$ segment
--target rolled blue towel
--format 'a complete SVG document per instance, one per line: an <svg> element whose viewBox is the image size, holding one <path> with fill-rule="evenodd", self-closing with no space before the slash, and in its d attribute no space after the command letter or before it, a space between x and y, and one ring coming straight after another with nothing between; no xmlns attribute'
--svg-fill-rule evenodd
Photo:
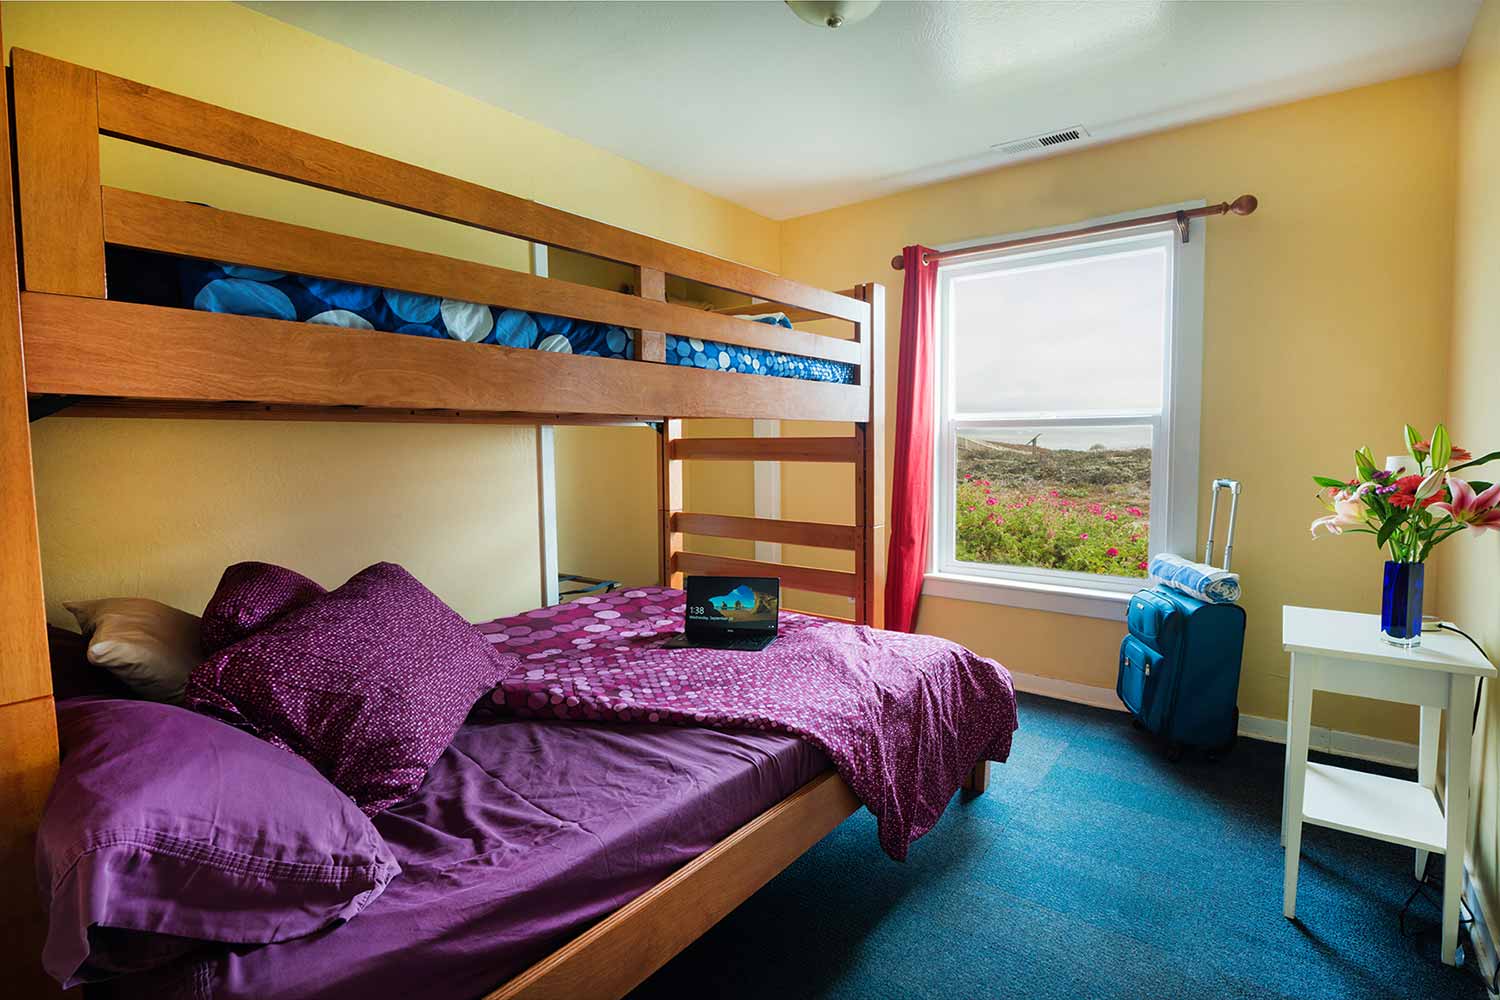
<svg viewBox="0 0 1500 1000"><path fill-rule="evenodd" d="M1151 557L1148 566L1149 574L1164 584L1201 600L1213 603L1235 603L1241 598L1241 588L1238 574L1193 561L1171 554L1159 554Z"/></svg>

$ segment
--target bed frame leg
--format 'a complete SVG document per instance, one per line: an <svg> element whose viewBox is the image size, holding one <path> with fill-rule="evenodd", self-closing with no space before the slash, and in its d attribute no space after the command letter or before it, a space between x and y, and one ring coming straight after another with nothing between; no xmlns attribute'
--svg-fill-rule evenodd
<svg viewBox="0 0 1500 1000"><path fill-rule="evenodd" d="M976 797L985 793L989 785L990 769L990 761L982 760L971 770L963 782L962 789L966 792L968 797Z"/></svg>

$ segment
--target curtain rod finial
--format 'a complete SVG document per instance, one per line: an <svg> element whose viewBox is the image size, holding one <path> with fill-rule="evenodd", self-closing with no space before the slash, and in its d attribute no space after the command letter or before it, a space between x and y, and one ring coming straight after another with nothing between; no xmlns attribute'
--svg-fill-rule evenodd
<svg viewBox="0 0 1500 1000"><path fill-rule="evenodd" d="M1246 194L1239 197L1232 202L1229 207L1230 211L1236 215L1245 216L1254 213L1258 206L1258 200L1255 196Z"/></svg>
<svg viewBox="0 0 1500 1000"><path fill-rule="evenodd" d="M898 255L893 256L890 263L892 268L899 271L904 269L904 260L902 255L898 254Z"/></svg>

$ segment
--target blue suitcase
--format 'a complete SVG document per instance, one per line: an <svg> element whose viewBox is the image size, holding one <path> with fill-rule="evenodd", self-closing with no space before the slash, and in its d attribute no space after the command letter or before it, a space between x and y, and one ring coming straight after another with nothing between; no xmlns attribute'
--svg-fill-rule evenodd
<svg viewBox="0 0 1500 1000"><path fill-rule="evenodd" d="M1128 633L1120 647L1117 694L1133 715L1135 724L1167 740L1169 759L1176 761L1189 746L1225 753L1234 744L1238 721L1237 697L1246 620L1245 611L1236 604L1209 603L1162 585L1137 592L1130 601L1127 614ZM1227 570L1232 546L1235 506L1240 484L1229 480L1216 480L1205 562L1209 561L1219 487L1232 488L1230 524L1224 564Z"/></svg>

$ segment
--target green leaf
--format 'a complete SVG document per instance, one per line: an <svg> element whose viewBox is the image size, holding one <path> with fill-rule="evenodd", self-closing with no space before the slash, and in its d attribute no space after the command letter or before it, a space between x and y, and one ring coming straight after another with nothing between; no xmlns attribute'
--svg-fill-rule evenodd
<svg viewBox="0 0 1500 1000"><path fill-rule="evenodd" d="M1347 486L1346 481L1331 477L1321 476L1312 476L1313 480L1318 486L1328 488L1337 488L1341 489Z"/></svg>
<svg viewBox="0 0 1500 1000"><path fill-rule="evenodd" d="M1432 468L1436 470L1446 468L1451 456L1452 445L1446 425L1439 423L1432 434L1430 456Z"/></svg>
<svg viewBox="0 0 1500 1000"><path fill-rule="evenodd" d="M1470 488L1477 494L1482 493L1490 488L1494 484L1484 481L1469 481Z"/></svg>
<svg viewBox="0 0 1500 1000"><path fill-rule="evenodd" d="M1406 518L1406 514L1398 514L1387 520L1381 527L1377 535L1377 546L1384 547L1387 543L1391 535L1399 528Z"/></svg>
<svg viewBox="0 0 1500 1000"><path fill-rule="evenodd" d="M1486 464L1500 458L1500 451L1495 451L1478 458L1456 466L1448 471L1455 472L1470 467Z"/></svg>
<svg viewBox="0 0 1500 1000"><path fill-rule="evenodd" d="M1420 434L1413 425L1409 424L1404 425L1405 436L1407 444L1408 452L1412 459L1420 465L1422 459L1418 452L1417 447L1421 440Z"/></svg>
<svg viewBox="0 0 1500 1000"><path fill-rule="evenodd" d="M1376 470L1372 458L1367 454L1368 448L1355 450L1354 457L1359 479L1363 482L1370 481Z"/></svg>

